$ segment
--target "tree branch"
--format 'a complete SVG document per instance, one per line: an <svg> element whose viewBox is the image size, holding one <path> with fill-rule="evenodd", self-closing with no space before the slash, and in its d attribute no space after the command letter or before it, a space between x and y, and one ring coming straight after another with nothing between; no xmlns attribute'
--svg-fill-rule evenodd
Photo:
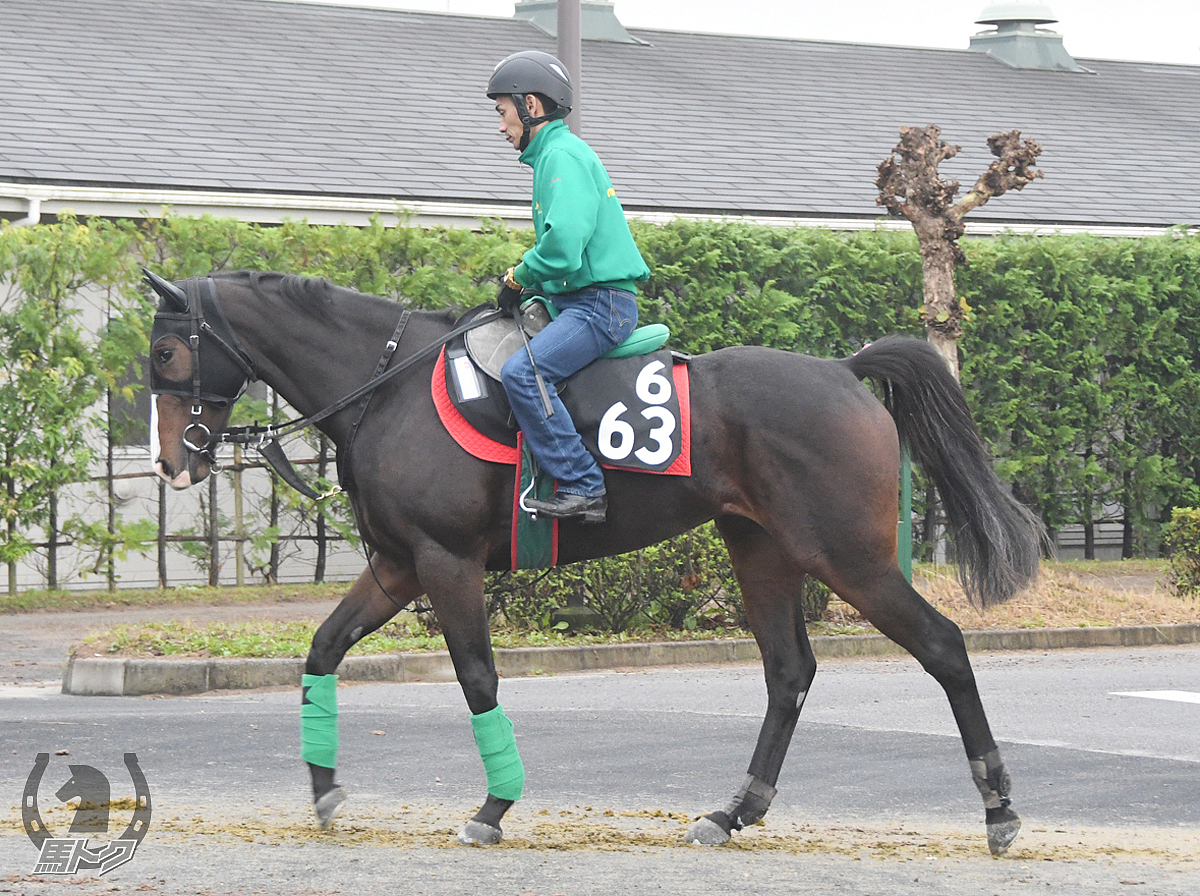
<svg viewBox="0 0 1200 896"><path fill-rule="evenodd" d="M949 210L958 220L972 210L984 204L991 198L1002 195L1010 190L1020 190L1035 179L1043 177L1043 172L1033 168L1042 150L1040 144L1032 140L1021 140L1019 129L989 137L988 146L997 158L980 177L969 193Z"/></svg>
<svg viewBox="0 0 1200 896"><path fill-rule="evenodd" d="M1033 168L1042 147L1033 140L1022 141L1017 130L988 137L988 145L996 158L965 197L954 203L960 182L939 177L937 165L959 153L961 147L948 145L940 139L940 128L932 124L926 128L900 127L900 140L889 157L880 163L875 183L879 190L877 204L887 207L890 216L907 218L915 230L922 257L924 296L923 316L930 341L941 351L953 373L957 374L957 340L962 332L963 307L954 294L954 266L967 261L958 242L965 232L964 216L993 197L1023 186L1044 175Z"/></svg>

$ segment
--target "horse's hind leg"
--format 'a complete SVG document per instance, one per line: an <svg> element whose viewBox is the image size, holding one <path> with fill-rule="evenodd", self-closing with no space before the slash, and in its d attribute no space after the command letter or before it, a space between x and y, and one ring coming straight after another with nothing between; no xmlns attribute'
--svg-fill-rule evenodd
<svg viewBox="0 0 1200 896"><path fill-rule="evenodd" d="M856 608L885 635L911 653L928 673L937 680L947 695L967 754L973 779L984 800L989 849L993 855L1000 855L1008 849L1020 829L1020 819L1011 806L1011 781L990 730L961 632L957 625L935 610L904 578L898 568L891 568L873 581L828 582L842 599Z"/></svg>
<svg viewBox="0 0 1200 896"><path fill-rule="evenodd" d="M350 647L381 626L420 595L421 589L411 570L376 555L372 561L373 568L362 573L341 602L315 633L305 665L301 706L302 754L309 767L318 822L322 830L329 828L345 800L345 792L335 781L337 742L336 670Z"/></svg>
<svg viewBox="0 0 1200 896"><path fill-rule="evenodd" d="M744 518L730 517L717 520L742 591L748 622L761 651L768 694L768 706L745 781L725 808L702 817L688 830L687 841L703 845L717 845L729 841L732 832L763 819L775 794L775 785L806 696L816 671L816 662L806 633L800 597L804 571L788 560L776 542L758 525Z"/></svg>

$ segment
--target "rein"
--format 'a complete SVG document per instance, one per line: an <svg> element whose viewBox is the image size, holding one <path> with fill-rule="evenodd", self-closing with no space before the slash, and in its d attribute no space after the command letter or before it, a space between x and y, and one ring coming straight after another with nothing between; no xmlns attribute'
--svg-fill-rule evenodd
<svg viewBox="0 0 1200 896"><path fill-rule="evenodd" d="M346 408L360 398L367 397L383 384L429 356L460 335L492 321L501 312L497 311L481 315L466 324L455 327L443 336L406 358L395 367L379 372L364 385L316 413L281 424L239 426L226 429L216 440L222 443L241 444L254 447L264 440L272 440L291 434L321 421ZM396 334L387 344L384 354L377 367L377 372L384 369L398 345L399 335L412 312L406 309L402 313Z"/></svg>
<svg viewBox="0 0 1200 896"><path fill-rule="evenodd" d="M235 345L230 345L215 332L205 319L199 292L199 278L187 282L192 337L188 340L192 358L192 421L184 431L182 441L187 450L205 457L215 472L221 470L213 451L218 444L239 444L256 449L286 483L310 499L319 500L337 492L336 488L324 494L314 491L298 475L283 451L278 439L318 423L361 400L343 456L346 461L373 393L382 385L431 355L462 334L492 321L501 311L485 313L466 323L453 328L443 336L406 358L395 367L388 368L412 313L410 309L404 309L371 378L362 386L316 413L281 424L247 425L228 428L215 437L199 420L201 387L200 376L200 334L209 335L246 375L241 387L244 391L246 380L257 379L257 372L249 358ZM211 276L202 280L217 314L221 317L215 282Z"/></svg>

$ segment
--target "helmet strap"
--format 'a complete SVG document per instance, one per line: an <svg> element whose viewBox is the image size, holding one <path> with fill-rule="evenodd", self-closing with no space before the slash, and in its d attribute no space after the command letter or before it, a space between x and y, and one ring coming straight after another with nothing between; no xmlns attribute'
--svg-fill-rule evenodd
<svg viewBox="0 0 1200 896"><path fill-rule="evenodd" d="M522 152L528 147L534 127L543 123L564 118L570 110L560 106L552 113L536 117L531 116L526 105L525 95L515 93L510 95L518 113L519 118L523 126L523 133L517 149Z"/></svg>

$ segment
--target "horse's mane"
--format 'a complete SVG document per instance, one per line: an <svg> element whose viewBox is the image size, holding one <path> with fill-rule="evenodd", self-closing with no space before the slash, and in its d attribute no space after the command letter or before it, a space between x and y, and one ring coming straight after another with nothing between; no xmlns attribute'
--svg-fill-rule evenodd
<svg viewBox="0 0 1200 896"><path fill-rule="evenodd" d="M280 293L290 302L332 320L339 317L337 312L348 304L360 303L364 300L379 302L386 301L379 297L367 295L345 287L336 286L323 278L316 278L287 274L281 274L279 282Z"/></svg>
<svg viewBox="0 0 1200 896"><path fill-rule="evenodd" d="M331 325L345 324L348 308L385 310L388 316L394 315L396 306L408 303L360 292L353 289L336 285L321 277L308 277L291 274L272 272L234 271L217 273L213 276L248 280L250 287L256 291L276 289L285 300L304 312L319 318ZM454 316L449 312L445 312L452 322Z"/></svg>

